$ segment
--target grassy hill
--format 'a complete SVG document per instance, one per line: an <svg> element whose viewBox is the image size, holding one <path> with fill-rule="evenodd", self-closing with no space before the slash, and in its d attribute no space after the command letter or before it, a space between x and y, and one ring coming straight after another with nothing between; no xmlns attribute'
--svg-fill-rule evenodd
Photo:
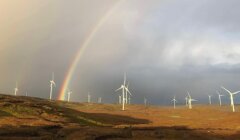
<svg viewBox="0 0 240 140"><path fill-rule="evenodd" d="M114 104L77 103L69 103L61 101L51 101L44 99L21 96L0 95L0 139L14 139L20 140L25 139L32 140L44 139L48 140L53 139L61 140L70 139L89 139L87 140L95 139L99 140L112 139L191 139L221 139L237 139L240 137L239 132L240 129L239 112L233 113L229 111L229 107L225 106L221 108L217 106L206 106L200 105L194 106L193 110L189 110L184 106L178 106L176 110L174 110L170 107L161 107L153 106L145 107L141 105L126 105L127 111L121 111L121 106Z"/></svg>

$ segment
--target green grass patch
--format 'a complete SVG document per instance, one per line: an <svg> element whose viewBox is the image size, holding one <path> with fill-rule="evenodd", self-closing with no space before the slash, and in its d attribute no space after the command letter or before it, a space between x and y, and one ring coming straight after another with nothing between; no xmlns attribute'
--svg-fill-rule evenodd
<svg viewBox="0 0 240 140"><path fill-rule="evenodd" d="M9 113L4 111L0 110L0 117L8 117L13 115Z"/></svg>
<svg viewBox="0 0 240 140"><path fill-rule="evenodd" d="M99 122L98 121L83 117L84 116L77 116L77 120L78 119L81 121L91 125L98 126L112 126L112 125Z"/></svg>
<svg viewBox="0 0 240 140"><path fill-rule="evenodd" d="M3 111L16 117L22 117L31 116L38 115L38 113L35 108L27 107L19 105L12 105L2 108L2 112Z"/></svg>

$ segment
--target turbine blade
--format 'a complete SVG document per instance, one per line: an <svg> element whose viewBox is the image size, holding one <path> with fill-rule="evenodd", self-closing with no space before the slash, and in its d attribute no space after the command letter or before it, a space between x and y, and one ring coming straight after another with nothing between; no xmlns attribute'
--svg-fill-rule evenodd
<svg viewBox="0 0 240 140"><path fill-rule="evenodd" d="M55 87L56 87L56 84L53 80L52 82Z"/></svg>
<svg viewBox="0 0 240 140"><path fill-rule="evenodd" d="M240 93L240 91L237 91L232 94L234 95Z"/></svg>
<svg viewBox="0 0 240 140"><path fill-rule="evenodd" d="M125 87L125 89L132 97L132 95L128 88Z"/></svg>
<svg viewBox="0 0 240 140"><path fill-rule="evenodd" d="M222 86L221 88L228 92L230 94L232 94L229 90Z"/></svg>
<svg viewBox="0 0 240 140"><path fill-rule="evenodd" d="M124 74L124 87L126 84L126 71Z"/></svg>
<svg viewBox="0 0 240 140"><path fill-rule="evenodd" d="M54 82L54 72L52 72L52 79Z"/></svg>
<svg viewBox="0 0 240 140"><path fill-rule="evenodd" d="M191 93L187 92L189 98L190 97L191 98L190 94Z"/></svg>
<svg viewBox="0 0 240 140"><path fill-rule="evenodd" d="M116 90L114 91L116 92L122 89L122 87L121 87Z"/></svg>
<svg viewBox="0 0 240 140"><path fill-rule="evenodd" d="M127 88L129 87L129 83L128 81Z"/></svg>

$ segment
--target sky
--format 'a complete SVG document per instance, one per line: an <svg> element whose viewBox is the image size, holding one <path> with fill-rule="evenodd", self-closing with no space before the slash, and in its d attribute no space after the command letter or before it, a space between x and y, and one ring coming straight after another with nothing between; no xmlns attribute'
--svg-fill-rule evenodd
<svg viewBox="0 0 240 140"><path fill-rule="evenodd" d="M240 12L238 0L203 0L199 1L195 0L82 0L53 0L49 1L45 0L0 0L0 7L0 92L4 94L12 94L17 81L20 95L24 95L27 91L30 96L45 98L49 97L51 74L55 73L56 88L53 93L53 98L57 99L72 63L77 53L83 46L84 42L90 39L79 60L69 83L68 88L72 90L71 100L78 102L87 102L87 92L91 94L93 102L100 96L104 103L117 103L120 92L114 92L122 84L124 72L129 83L129 89L133 94L132 103L142 103L145 96L151 104L169 105L173 95L182 104L188 90L199 103L208 103L208 94L213 95L213 102L217 103L217 97L216 90L225 95L224 102L229 103L229 97L220 86L224 86L232 91L240 90L240 31ZM236 95L236 102L240 103L240 95Z"/></svg>

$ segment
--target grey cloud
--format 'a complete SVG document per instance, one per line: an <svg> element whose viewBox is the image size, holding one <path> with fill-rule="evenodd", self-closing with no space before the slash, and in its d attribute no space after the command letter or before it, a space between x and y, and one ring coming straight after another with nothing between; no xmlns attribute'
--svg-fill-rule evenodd
<svg viewBox="0 0 240 140"><path fill-rule="evenodd" d="M181 1L175 0L171 1L165 0L161 1L157 0L133 0L124 2L105 22L95 35L83 55L69 85L73 92L72 98L76 101L86 101L87 92L89 91L95 99L101 95L106 102L117 102L117 94L114 90L123 82L123 73L126 72L133 95L133 103L143 103L143 97L147 97L153 104L169 104L169 100L175 95L183 104L186 91L190 91L194 97L206 101L208 92L214 94L216 89L222 91L219 86L223 85L233 90L238 90L239 62L240 51L239 47L239 14L238 1L206 1L193 1L187 0ZM51 77L51 72L55 71L57 86L54 96L56 98L70 65L76 53L101 18L116 4L116 0L107 0L101 1L95 0L83 1L54 1L42 3L26 1L27 8L24 12L22 5L7 10L12 18L9 22L5 17L0 20L4 23L0 26L1 32L0 37L2 37L0 52L1 77L0 86L1 91L7 93L12 92L16 80L19 81L21 94L28 90L30 95L47 98L49 90L49 81ZM6 2L5 6L11 5ZM225 102L229 99L225 98Z"/></svg>

